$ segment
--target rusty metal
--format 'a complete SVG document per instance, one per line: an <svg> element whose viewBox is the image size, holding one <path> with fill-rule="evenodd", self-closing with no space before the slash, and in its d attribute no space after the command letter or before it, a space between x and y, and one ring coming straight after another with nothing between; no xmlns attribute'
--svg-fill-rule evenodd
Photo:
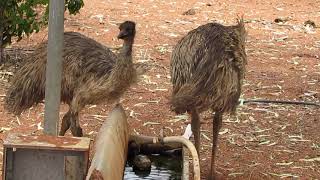
<svg viewBox="0 0 320 180"><path fill-rule="evenodd" d="M38 149L59 150L67 150L84 151L88 151L89 143L90 145L90 138L71 137L57 136L59 137L46 135L31 136L19 134L9 134L3 143L4 147L13 148L21 148Z"/></svg>
<svg viewBox="0 0 320 180"><path fill-rule="evenodd" d="M59 137L43 135L37 136L30 136L15 134L9 134L7 138L4 141L4 147L3 170L2 174L3 180L23 180L27 179L38 180L54 179L69 180L75 180L84 179L88 166L90 142L90 138L66 137Z"/></svg>
<svg viewBox="0 0 320 180"><path fill-rule="evenodd" d="M93 179L115 180L119 179L123 179L124 169L125 167L128 147L129 133L127 118L124 110L119 103L112 111L100 129L96 139L95 149L95 153L93 158L87 175L86 180Z"/></svg>

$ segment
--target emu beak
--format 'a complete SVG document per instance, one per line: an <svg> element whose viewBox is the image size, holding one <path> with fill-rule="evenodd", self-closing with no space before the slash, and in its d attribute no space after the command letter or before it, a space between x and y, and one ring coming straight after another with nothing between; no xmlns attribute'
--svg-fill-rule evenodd
<svg viewBox="0 0 320 180"><path fill-rule="evenodd" d="M118 39L122 39L128 35L128 32L123 30L121 30L117 37Z"/></svg>

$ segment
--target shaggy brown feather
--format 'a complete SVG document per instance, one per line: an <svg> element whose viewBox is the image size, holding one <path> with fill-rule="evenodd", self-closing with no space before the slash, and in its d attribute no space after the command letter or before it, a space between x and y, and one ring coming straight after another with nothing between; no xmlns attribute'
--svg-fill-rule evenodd
<svg viewBox="0 0 320 180"><path fill-rule="evenodd" d="M215 113L214 118L212 155L211 172L210 177L214 179L214 163L218 134L222 120L222 115L224 112L233 113L235 112L241 92L241 88L243 81L247 59L245 51L245 41L246 33L243 20L241 18L236 26L225 26L215 23L211 23L203 25L191 31L177 43L173 51L171 58L171 74L173 87L173 91L171 99L171 103L172 109L177 113L189 112L191 115L192 129L195 139L195 145L199 154L200 146L200 126L199 113L211 108Z"/></svg>
<svg viewBox="0 0 320 180"><path fill-rule="evenodd" d="M115 55L111 50L92 39L75 32L64 32L63 70L61 93L61 101L69 105L69 112L64 116L62 124L62 130L59 135L64 135L65 131L71 126L72 134L78 136L82 136L82 132L78 120L78 112L86 105L106 101L110 103L116 102L132 83L136 82L137 74L132 61L132 46L134 42L135 30L135 23L127 21L120 26L121 33L127 30L133 31L128 34L119 38L124 40L123 46L119 55ZM13 79L10 87L7 92L6 99L6 108L11 112L17 115L34 105L43 101L45 94L45 74L47 55L47 40L39 46L16 74ZM72 129L72 126L77 126L78 130Z"/></svg>
<svg viewBox="0 0 320 180"><path fill-rule="evenodd" d="M173 87L172 102L173 108L185 112L189 108L183 107L185 103L179 103L178 100L182 100L182 97L193 97L193 101L186 104L192 104L201 112L210 108L215 111L230 112L234 112L241 92L242 79L244 78L245 66L247 62L244 43L245 39L245 32L243 20L240 20L237 26L225 26L215 23L210 23L199 27L189 32L185 37L180 40L174 49L171 58L171 74ZM179 104L181 106L175 106Z"/></svg>

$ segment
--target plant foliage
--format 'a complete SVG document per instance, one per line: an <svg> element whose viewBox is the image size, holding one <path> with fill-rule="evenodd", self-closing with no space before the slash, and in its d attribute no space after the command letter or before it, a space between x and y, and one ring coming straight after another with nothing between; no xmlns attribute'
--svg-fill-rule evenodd
<svg viewBox="0 0 320 180"><path fill-rule="evenodd" d="M48 24L49 0L0 0L0 49L11 43L13 37L17 37L18 42L25 35L27 36L34 32L38 32L40 28ZM69 9L68 10L70 14L74 14L78 13L83 6L84 5L83 0L65 0L65 10Z"/></svg>

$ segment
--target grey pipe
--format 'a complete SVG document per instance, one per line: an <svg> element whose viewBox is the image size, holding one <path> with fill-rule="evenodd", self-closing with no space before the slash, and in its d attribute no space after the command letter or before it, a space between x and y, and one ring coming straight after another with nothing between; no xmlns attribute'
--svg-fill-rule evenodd
<svg viewBox="0 0 320 180"><path fill-rule="evenodd" d="M64 10L65 6L64 4L65 0L54 0L49 2L49 24L48 39L47 54L46 77L45 100L45 104L44 133L50 135L57 135L58 129L59 116L60 104L60 99L62 68L62 55L63 51L64 21Z"/></svg>

